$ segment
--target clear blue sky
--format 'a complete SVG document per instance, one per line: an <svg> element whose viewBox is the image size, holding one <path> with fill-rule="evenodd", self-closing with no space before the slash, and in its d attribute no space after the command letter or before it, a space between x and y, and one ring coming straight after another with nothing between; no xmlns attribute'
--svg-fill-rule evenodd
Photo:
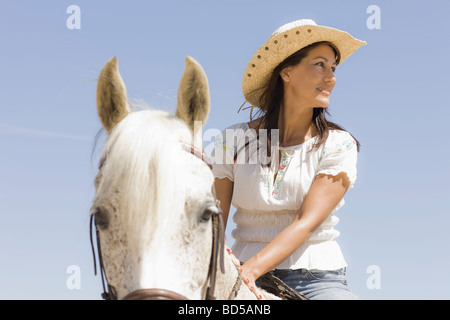
<svg viewBox="0 0 450 320"><path fill-rule="evenodd" d="M0 286L0 299L99 299L101 291L100 277L94 277L88 230L90 205L94 194L93 181L96 171L99 148L93 151L95 137L100 128L95 105L96 79L105 62L113 56L118 56L120 69L132 101L144 101L155 108L174 111L179 80L183 71L185 56L190 55L202 64L209 78L213 108L206 129L219 129L248 119L248 112L236 113L242 102L241 79L248 60L273 31L284 23L303 18L310 18L321 24L345 30L368 43L338 68L337 83L330 105L331 119L347 128L362 144L358 165L358 181L346 197L346 205L337 213L341 220L336 228L342 233L338 239L349 264L348 277L350 286L362 299L450 299L450 232L449 139L450 105L448 99L450 80L450 49L448 20L450 5L448 0L418 1L301 1L238 0L216 1L197 0L183 1L61 1L2 0L0 14L0 193ZM81 10L81 30L69 30L66 25L68 5L77 4ZM381 29L369 29L365 22L372 15L366 12L370 4L381 8ZM69 290L67 267L76 265L80 272L81 288ZM379 267L381 284L380 289L369 289L366 283L370 275L366 269L371 266Z"/></svg>

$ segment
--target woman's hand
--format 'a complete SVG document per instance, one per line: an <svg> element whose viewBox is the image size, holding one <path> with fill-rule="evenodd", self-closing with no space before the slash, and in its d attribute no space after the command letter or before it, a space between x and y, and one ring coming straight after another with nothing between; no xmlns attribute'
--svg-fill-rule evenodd
<svg viewBox="0 0 450 320"><path fill-rule="evenodd" d="M241 266L239 261L234 255L231 250L231 249L226 246L226 249L232 260L234 265L238 268L241 274L241 276L244 282L255 295L258 299L262 299L262 296L257 288L255 283L256 279L254 275L251 275L251 271L250 273L247 269L246 264L245 264Z"/></svg>
<svg viewBox="0 0 450 320"><path fill-rule="evenodd" d="M255 294L258 299L262 299L262 297L256 286L255 282L257 278L259 278L260 275L255 274L254 270L251 264L252 263L244 263L240 268L241 275L244 282L254 294Z"/></svg>

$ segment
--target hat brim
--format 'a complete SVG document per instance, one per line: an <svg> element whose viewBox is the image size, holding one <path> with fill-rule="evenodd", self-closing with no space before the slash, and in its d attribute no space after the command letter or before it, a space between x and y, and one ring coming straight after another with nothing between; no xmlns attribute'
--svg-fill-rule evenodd
<svg viewBox="0 0 450 320"><path fill-rule="evenodd" d="M333 28L314 25L302 25L270 37L255 53L248 64L245 70L242 82L242 88L244 96L247 102L256 107L260 108L259 103L260 98L271 74L276 67L289 56L301 49L316 42L327 41L332 43L339 50L341 57L340 63L343 62L359 48L367 43L352 37L349 33Z"/></svg>

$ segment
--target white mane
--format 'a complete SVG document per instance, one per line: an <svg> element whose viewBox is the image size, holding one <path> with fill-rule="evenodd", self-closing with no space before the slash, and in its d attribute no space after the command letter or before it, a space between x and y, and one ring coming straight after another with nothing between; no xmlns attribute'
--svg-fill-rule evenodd
<svg viewBox="0 0 450 320"><path fill-rule="evenodd" d="M145 110L131 113L115 128L106 142L104 155L107 159L101 169L103 178L102 183L109 185L120 185L122 190L112 190L121 196L121 211L127 212L128 222L138 228L146 228L144 234L150 237L155 234L152 226L160 226L165 221L170 221L170 219L153 214L146 216L137 211L145 206L155 213L163 213L167 215L177 210L174 206L184 207L184 203L174 203L172 200L185 193L184 184L180 183L180 171L176 160L183 156L183 151L176 139L189 142L191 134L185 125L173 116L168 113L160 111ZM140 243L147 243L146 239L138 239Z"/></svg>

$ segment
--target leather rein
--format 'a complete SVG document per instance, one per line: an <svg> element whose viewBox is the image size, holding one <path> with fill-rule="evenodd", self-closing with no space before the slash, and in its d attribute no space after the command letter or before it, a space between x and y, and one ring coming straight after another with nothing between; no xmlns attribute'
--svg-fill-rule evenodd
<svg viewBox="0 0 450 320"><path fill-rule="evenodd" d="M211 255L207 281L210 280L206 292L205 300L216 300L214 294L215 290L217 270L218 264L220 264L220 269L223 274L225 273L224 258L224 229L223 216L219 201L216 196L214 184L212 190L218 212L212 215L212 231L213 237ZM118 299L116 290L108 281L104 266L101 249L99 229L97 227L94 214L91 214L90 221L90 240L94 263L94 272L97 276L97 267L93 235L92 231L95 224L96 238L96 242L98 257L101 278L102 282L103 290L101 297L106 300L116 300ZM122 300L189 300L185 296L169 290L154 288L136 290L126 295ZM183 144L183 149L189 152L205 162L211 170L212 168L212 163L210 159L206 157L203 151L199 150L192 145Z"/></svg>

